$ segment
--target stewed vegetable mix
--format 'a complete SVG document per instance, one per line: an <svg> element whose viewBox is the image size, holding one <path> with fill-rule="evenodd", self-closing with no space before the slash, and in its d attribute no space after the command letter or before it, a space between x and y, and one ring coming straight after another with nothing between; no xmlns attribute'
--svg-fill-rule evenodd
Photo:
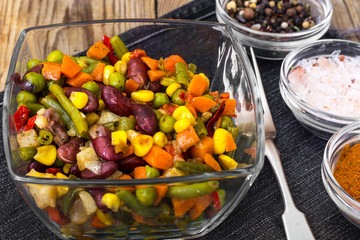
<svg viewBox="0 0 360 240"><path fill-rule="evenodd" d="M50 53L46 60L31 59L27 64L27 71L22 78L17 72L10 77L21 89L16 98L19 107L13 118L17 130L18 154L23 161L28 161L27 176L46 178L73 179L118 179L120 184L122 179L136 179L180 176L238 168L238 164L232 157L239 132L232 119L235 115L236 102L228 93L210 92L209 87L210 81L204 73L197 73L195 64L186 62L181 56L173 55L158 59L147 56L145 50L137 49L130 52L118 36L109 37L104 36L102 42L97 42L88 49L86 56L68 56L57 50ZM225 191L219 187L219 181L183 184L120 187L116 189L96 188L77 188L62 186L27 185L38 207L46 211L51 219L64 227L71 225L101 229L121 223L131 225L140 223L154 224L165 219L189 221L196 219L208 211L219 211L224 201Z"/></svg>

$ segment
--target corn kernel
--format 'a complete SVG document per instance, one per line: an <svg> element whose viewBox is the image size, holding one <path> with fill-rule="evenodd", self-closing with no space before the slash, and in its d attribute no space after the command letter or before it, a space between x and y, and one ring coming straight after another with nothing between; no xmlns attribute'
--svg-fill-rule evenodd
<svg viewBox="0 0 360 240"><path fill-rule="evenodd" d="M103 74L103 82L105 85L109 85L109 77L115 70L116 69L112 66L110 65L106 65L108 66L105 66Z"/></svg>
<svg viewBox="0 0 360 240"><path fill-rule="evenodd" d="M69 174L69 171L72 165L73 164L67 163L63 166L63 171L65 174Z"/></svg>
<svg viewBox="0 0 360 240"><path fill-rule="evenodd" d="M174 130L178 133L179 133L185 130L186 129L191 126L191 121L187 118L183 118L178 120L177 120L174 125Z"/></svg>
<svg viewBox="0 0 360 240"><path fill-rule="evenodd" d="M220 164L223 168L223 169L227 170L236 169L238 165L238 164L235 160L228 156L223 154L221 154L220 156L219 154L218 160Z"/></svg>
<svg viewBox="0 0 360 240"><path fill-rule="evenodd" d="M160 147L161 148L163 148L168 142L167 138L165 134L163 132L159 131L160 132L155 133L153 137L154 144Z"/></svg>
<svg viewBox="0 0 360 240"><path fill-rule="evenodd" d="M69 188L68 186L59 186L55 187L57 188L57 197L59 198L66 194L68 192ZM56 178L61 179L68 179L68 177L62 173L58 172L57 174L56 172Z"/></svg>
<svg viewBox="0 0 360 240"><path fill-rule="evenodd" d="M188 69L189 78L192 79L194 77L194 73L189 70Z"/></svg>
<svg viewBox="0 0 360 240"><path fill-rule="evenodd" d="M87 105L88 101L88 95L86 93L82 92L78 92L72 91L69 98L74 105L77 109L81 109L85 107Z"/></svg>
<svg viewBox="0 0 360 240"><path fill-rule="evenodd" d="M118 72L122 74L123 75L125 75L127 72L127 62L122 60L120 60L116 62L114 66L116 72Z"/></svg>
<svg viewBox="0 0 360 240"><path fill-rule="evenodd" d="M127 64L129 62L130 58L130 52L128 52L124 54L123 55L121 58L121 60L126 62Z"/></svg>
<svg viewBox="0 0 360 240"><path fill-rule="evenodd" d="M106 106L103 100L102 99L99 99L98 103L99 101L99 106L97 110L97 111L101 111L107 108L106 107Z"/></svg>
<svg viewBox="0 0 360 240"><path fill-rule="evenodd" d="M124 144L126 145L127 141L127 135L125 131L121 130L113 132L111 134L111 144L115 146L115 145Z"/></svg>
<svg viewBox="0 0 360 240"><path fill-rule="evenodd" d="M131 97L133 100L147 102L152 101L154 98L154 92L153 92L149 90L139 90L131 93Z"/></svg>
<svg viewBox="0 0 360 240"><path fill-rule="evenodd" d="M42 146L37 148L37 153L34 157L34 159L43 164L47 166L50 166L55 162L57 153L56 147L53 145L45 145L47 146Z"/></svg>
<svg viewBox="0 0 360 240"><path fill-rule="evenodd" d="M133 146L134 152L135 155L141 157L145 156L151 149L153 145L153 139L152 137L148 135L144 135L137 132L133 130L128 130L127 133L128 138L132 146Z"/></svg>
<svg viewBox="0 0 360 240"><path fill-rule="evenodd" d="M203 77L207 82L207 89L209 89L210 82L208 78L204 73L200 73L199 76Z"/></svg>
<svg viewBox="0 0 360 240"><path fill-rule="evenodd" d="M90 112L92 113L87 113L86 116L86 120L88 124L89 128L90 127L96 123L99 119L100 118L99 115L94 112Z"/></svg>
<svg viewBox="0 0 360 240"><path fill-rule="evenodd" d="M173 113L172 117L176 120L180 120L181 119L186 118L190 120L192 125L196 125L197 123L194 116L193 115L189 110L187 107L183 106L178 106Z"/></svg>
<svg viewBox="0 0 360 240"><path fill-rule="evenodd" d="M111 226L114 220L113 218L110 214L104 213L100 210L98 208L96 211L96 214L100 221L104 224L108 226Z"/></svg>
<svg viewBox="0 0 360 240"><path fill-rule="evenodd" d="M172 96L177 89L181 88L181 85L178 83L173 83L169 85L166 89L166 93L169 97L173 97Z"/></svg>
<svg viewBox="0 0 360 240"><path fill-rule="evenodd" d="M228 137L232 138L232 135L226 130L222 128L217 128L214 133L213 140L214 138L214 153L217 154L221 154L225 152L226 151L227 141Z"/></svg>
<svg viewBox="0 0 360 240"><path fill-rule="evenodd" d="M115 194L111 193L107 193L105 194L104 194L101 200L102 205L103 204L114 212L117 212L121 205L124 205L124 201L123 203Z"/></svg>

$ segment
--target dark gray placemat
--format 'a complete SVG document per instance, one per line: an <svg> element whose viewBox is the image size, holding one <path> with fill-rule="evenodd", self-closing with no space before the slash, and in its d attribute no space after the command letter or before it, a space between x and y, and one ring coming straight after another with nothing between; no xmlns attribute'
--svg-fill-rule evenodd
<svg viewBox="0 0 360 240"><path fill-rule="evenodd" d="M300 211L305 212L316 239L360 239L360 231L346 220L340 213L325 191L321 179L320 168L323 152L326 142L312 135L299 124L281 98L278 86L281 61L272 61L258 60L265 90L278 133L277 138L275 142L280 151L285 173L295 202ZM281 219L281 215L283 211L283 205L278 186L270 166L266 160L264 167L248 193L228 218L214 230L201 239L284 239L285 235ZM18 192L15 185L9 176L5 160L4 149L0 147L0 239L9 240L35 240L40 239L55 240L59 239L44 226L31 211ZM204 0L197 0L163 17L170 18L198 19L216 21L214 1ZM329 31L326 37L337 37L336 32ZM0 93L1 100L4 93ZM0 146L3 146L1 137Z"/></svg>

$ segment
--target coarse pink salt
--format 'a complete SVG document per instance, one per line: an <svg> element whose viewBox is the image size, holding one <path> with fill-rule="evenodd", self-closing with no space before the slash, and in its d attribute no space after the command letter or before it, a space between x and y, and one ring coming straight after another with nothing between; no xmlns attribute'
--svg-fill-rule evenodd
<svg viewBox="0 0 360 240"><path fill-rule="evenodd" d="M315 108L335 115L350 117L360 117L360 57L351 57L340 55L340 51L336 51L331 54L331 56L305 59L300 60L294 68L288 75L289 84L292 90L305 102Z"/></svg>

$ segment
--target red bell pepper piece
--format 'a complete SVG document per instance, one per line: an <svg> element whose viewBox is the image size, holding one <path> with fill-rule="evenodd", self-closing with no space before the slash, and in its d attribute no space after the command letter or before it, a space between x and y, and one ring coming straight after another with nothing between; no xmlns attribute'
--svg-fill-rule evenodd
<svg viewBox="0 0 360 240"><path fill-rule="evenodd" d="M220 198L217 191L215 191L211 193L213 204L214 208L218 211L220 211L221 207L221 203Z"/></svg>
<svg viewBox="0 0 360 240"><path fill-rule="evenodd" d="M119 58L114 54L114 50L110 42L110 38L108 36L104 35L102 40L104 45L108 47L110 51L107 55L109 60L112 65L114 65L118 60L119 62Z"/></svg>
<svg viewBox="0 0 360 240"><path fill-rule="evenodd" d="M58 168L47 168L46 171L48 173L55 175L58 173L62 173L62 170Z"/></svg>
<svg viewBox="0 0 360 240"><path fill-rule="evenodd" d="M57 207L50 207L50 206L43 210L48 213L48 214L50 218L51 219L55 222L61 225L65 225L69 222L67 220L59 210Z"/></svg>
<svg viewBox="0 0 360 240"><path fill-rule="evenodd" d="M209 137L213 137L214 132L213 127L215 123L220 117L224 111L225 109L225 102L224 100L221 104L220 108L218 110L214 115L208 122L206 126L207 132L208 130L208 135Z"/></svg>
<svg viewBox="0 0 360 240"><path fill-rule="evenodd" d="M183 101L187 100L186 99L186 93L185 92L181 92L179 95L180 99Z"/></svg>
<svg viewBox="0 0 360 240"><path fill-rule="evenodd" d="M133 58L144 57L146 56L146 54L145 50L139 49L135 49L135 50L131 52L129 58Z"/></svg>
<svg viewBox="0 0 360 240"><path fill-rule="evenodd" d="M21 128L23 132L24 131L27 131L33 129L35 125L35 120L36 122L37 115L34 116L29 119L28 120L26 125Z"/></svg>
<svg viewBox="0 0 360 240"><path fill-rule="evenodd" d="M20 131L23 126L27 123L29 117L30 111L27 107L23 106L20 106L18 110L15 112L13 116L15 124L17 131Z"/></svg>

